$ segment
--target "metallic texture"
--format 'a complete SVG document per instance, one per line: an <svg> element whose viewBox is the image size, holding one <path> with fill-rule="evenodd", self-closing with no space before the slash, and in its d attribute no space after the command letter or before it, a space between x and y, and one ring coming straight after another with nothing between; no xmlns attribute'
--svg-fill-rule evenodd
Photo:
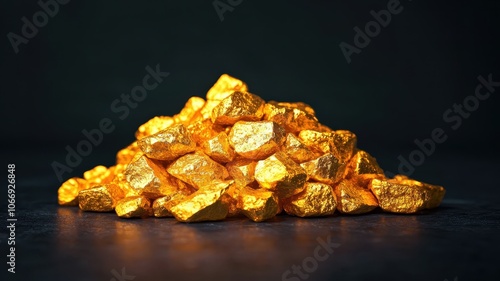
<svg viewBox="0 0 500 281"><path fill-rule="evenodd" d="M274 122L268 121L260 121L254 122L244 121L236 122L229 133L229 141L235 152L245 158L257 160L265 158L279 150L280 147L285 140L285 132L284 128Z"/></svg>
<svg viewBox="0 0 500 281"><path fill-rule="evenodd" d="M191 138L190 134L182 124L178 124L152 135L143 138L138 141L138 145L144 154L145 154L150 158L161 160L172 160L187 153L195 151L196 146L195 142Z"/></svg>
<svg viewBox="0 0 500 281"><path fill-rule="evenodd" d="M438 207L444 197L445 191L443 187L420 182L415 180L400 178L393 179L385 179L387 180L374 179L370 182L369 187L377 199L382 210L389 212L411 214L426 209Z"/></svg>
<svg viewBox="0 0 500 281"><path fill-rule="evenodd" d="M123 191L115 184L106 184L104 185L98 186L88 189L81 190L78 195L79 208L84 211L106 212L113 211L118 201L124 197Z"/></svg>
<svg viewBox="0 0 500 281"><path fill-rule="evenodd" d="M291 159L283 152L278 152L265 159L258 161L255 168L255 178L261 187L276 192L280 199L289 197L302 191L304 187L304 184L307 178L306 171L298 164Z"/></svg>
<svg viewBox="0 0 500 281"><path fill-rule="evenodd" d="M238 206L241 210L244 215L253 221L258 222L264 221L274 217L279 211L279 207L278 198L273 192L263 189L253 189L249 187L245 187L240 191L238 198Z"/></svg>
<svg viewBox="0 0 500 281"><path fill-rule="evenodd" d="M345 165L337 158L333 154L327 153L317 158L307 162L303 163L299 165L306 171L308 177L317 181L331 185L341 180L344 174L345 170Z"/></svg>
<svg viewBox="0 0 500 281"><path fill-rule="evenodd" d="M150 203L149 199L143 196L132 196L121 199L117 203L115 209L117 215L122 218L144 218L148 217L152 215L151 203Z"/></svg>
<svg viewBox="0 0 500 281"><path fill-rule="evenodd" d="M259 121L263 115L263 112L265 101L256 95L246 92L237 91L224 99L216 106L212 109L211 119L214 124L228 125L232 125L238 121Z"/></svg>
<svg viewBox="0 0 500 281"><path fill-rule="evenodd" d="M377 200L370 190L366 189L356 184L358 183L350 180L344 179L337 185L334 188L335 193L338 201L337 208L338 211L345 214L360 214L367 213L379 206Z"/></svg>
<svg viewBox="0 0 500 281"><path fill-rule="evenodd" d="M335 212L337 204L337 200L331 186L323 183L311 182L306 182L303 191L283 201L283 208L287 214L300 217L323 216L331 215Z"/></svg>

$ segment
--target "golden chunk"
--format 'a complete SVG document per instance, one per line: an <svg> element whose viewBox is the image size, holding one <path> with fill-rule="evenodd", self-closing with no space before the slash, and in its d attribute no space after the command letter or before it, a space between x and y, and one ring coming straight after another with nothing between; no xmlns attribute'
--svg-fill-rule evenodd
<svg viewBox="0 0 500 281"><path fill-rule="evenodd" d="M235 91L239 91L246 92L248 91L247 85L242 81L226 74L222 74L216 82L207 93L206 96L207 100L215 100L220 101L224 99L230 95Z"/></svg>
<svg viewBox="0 0 500 281"><path fill-rule="evenodd" d="M320 216L324 216L331 215L335 212L337 204L337 199L330 185L314 182L305 182L303 191L283 201L283 208L287 214L301 217Z"/></svg>
<svg viewBox="0 0 500 281"><path fill-rule="evenodd" d="M135 134L136 139L139 140L147 136L149 136L155 134L168 128L175 124L175 122L173 118L169 116L156 116L146 122L139 127Z"/></svg>
<svg viewBox="0 0 500 281"><path fill-rule="evenodd" d="M113 167L108 168L104 166L100 165L98 165L92 169L87 171L83 174L87 184L87 188L91 188L95 186L106 184L111 182L115 176Z"/></svg>
<svg viewBox="0 0 500 281"><path fill-rule="evenodd" d="M143 138L138 141L138 145L140 148L149 158L161 160L172 160L182 155L195 151L196 146L185 126L181 124L178 124L152 135Z"/></svg>
<svg viewBox="0 0 500 281"><path fill-rule="evenodd" d="M384 174L383 170L381 169L376 160L376 159L366 152L362 150L358 150L350 160L347 166L347 177L351 177L363 174Z"/></svg>
<svg viewBox="0 0 500 281"><path fill-rule="evenodd" d="M205 154L206 154L214 160L220 163L226 163L232 161L234 157L234 149L230 146L227 134L224 132L219 133L219 134L203 143L202 148Z"/></svg>
<svg viewBox="0 0 500 281"><path fill-rule="evenodd" d="M345 130L335 130L334 133L332 142L331 147L332 154L336 156L341 162L345 163L354 155L356 148L357 142L357 138L355 134L349 131Z"/></svg>
<svg viewBox="0 0 500 281"><path fill-rule="evenodd" d="M333 154L327 153L317 158L307 162L302 163L300 165L306 172L309 177L317 181L331 185L341 180L344 174L345 170L345 165L337 158Z"/></svg>
<svg viewBox="0 0 500 281"><path fill-rule="evenodd" d="M129 195L142 195L148 198L153 199L163 196L173 191L184 188L183 183L181 183L175 178L168 174L164 166L158 161L151 159L144 155L129 164L124 172L125 178L132 192L126 194Z"/></svg>
<svg viewBox="0 0 500 281"><path fill-rule="evenodd" d="M337 206L337 210L342 213L349 214L360 214L367 213L379 206L377 200L370 190L363 188L359 186L354 182L349 180L342 180L339 184L334 187L334 189L338 202Z"/></svg>
<svg viewBox="0 0 500 281"><path fill-rule="evenodd" d="M187 194L177 191L169 194L165 196L158 198L154 200L152 208L153 210L153 215L156 217L173 217L172 213L170 212L170 208L179 203L179 202L187 197Z"/></svg>
<svg viewBox="0 0 500 281"><path fill-rule="evenodd" d="M272 192L264 189L253 189L248 187L244 187L239 193L238 200L238 205L241 209L243 214L247 217L253 221L258 222L262 221L267 220L274 217L279 211L278 197Z"/></svg>
<svg viewBox="0 0 500 281"><path fill-rule="evenodd" d="M291 133L287 133L286 140L284 146L284 150L291 159L298 163L303 163L301 162L309 161L319 156L317 153L315 153L304 144L300 140L300 139Z"/></svg>
<svg viewBox="0 0 500 281"><path fill-rule="evenodd" d="M352 181L358 186L367 189L369 184L373 179L377 179L381 180L385 179L385 175L383 174L358 174L360 175L356 175L349 179Z"/></svg>
<svg viewBox="0 0 500 281"><path fill-rule="evenodd" d="M279 150L279 148L285 140L285 130L281 126L274 122L268 121L258 121L254 122L244 121L238 121L232 128L229 134L229 141L236 153L248 159L259 160L265 158Z"/></svg>
<svg viewBox="0 0 500 281"><path fill-rule="evenodd" d="M122 149L117 153L116 158L116 163L119 164L123 164L125 165L132 161L133 159L137 154L141 152L140 148L138 146L136 141L135 141L125 148Z"/></svg>
<svg viewBox="0 0 500 281"><path fill-rule="evenodd" d="M259 121L263 115L263 112L265 101L256 95L246 92L237 91L224 99L212 110L211 119L214 124L228 125L232 125L238 121Z"/></svg>
<svg viewBox="0 0 500 281"><path fill-rule="evenodd" d="M230 176L226 168L222 165L216 162L202 152L198 151L197 152L184 155L173 162L167 169L168 173L198 189L202 188L206 186L210 186L212 182L224 180Z"/></svg>
<svg viewBox="0 0 500 281"><path fill-rule="evenodd" d="M113 211L115 207L117 202L124 197L123 191L115 184L107 184L98 186L88 189L81 190L78 195L79 208L84 211L106 212Z"/></svg>
<svg viewBox="0 0 500 281"><path fill-rule="evenodd" d="M174 215L176 219L182 222L188 222L211 221L223 220L228 215L228 205L221 199L226 192L233 181L214 181L207 185L203 188L190 195L171 208L170 212Z"/></svg>
<svg viewBox="0 0 500 281"><path fill-rule="evenodd" d="M133 196L131 197L127 197L122 199L117 202L115 209L117 215L122 218L145 218L151 216L152 212L151 205L149 199L143 196Z"/></svg>
<svg viewBox="0 0 500 281"><path fill-rule="evenodd" d="M87 183L85 179L76 177L67 180L59 187L58 192L58 204L65 206L78 206L78 193L82 190L87 188Z"/></svg>
<svg viewBox="0 0 500 281"><path fill-rule="evenodd" d="M319 129L319 123L317 119L314 114L314 110L309 106L303 103L280 103L272 101L266 104L264 110L264 120L272 121L277 123L285 128L287 132L296 133L302 130L315 130Z"/></svg>
<svg viewBox="0 0 500 281"><path fill-rule="evenodd" d="M261 187L273 191L277 192L280 199L288 197L301 192L304 188L304 184L307 178L305 170L291 159L283 152L278 152L265 159L258 161L255 170L255 178Z"/></svg>
<svg viewBox="0 0 500 281"><path fill-rule="evenodd" d="M311 130L302 130L299 134L299 139L310 148L323 153L330 153L332 154L343 163L347 162L352 156L356 148L357 138L352 132L344 130L340 130L329 132L323 132Z"/></svg>
<svg viewBox="0 0 500 281"><path fill-rule="evenodd" d="M203 98L199 97L192 97L190 98L189 98L184 107L179 114L173 116L173 119L176 124L183 124L187 125L188 124L194 119L195 119L198 114L205 104L205 100Z"/></svg>
<svg viewBox="0 0 500 281"><path fill-rule="evenodd" d="M322 153L331 153L331 143L333 138L334 132L323 132L312 130L301 130L298 135L299 139L307 146L312 149L318 151Z"/></svg>
<svg viewBox="0 0 500 281"><path fill-rule="evenodd" d="M202 120L198 120L190 124L186 128L191 135L192 140L196 142L200 146L209 139L215 137L216 135L224 130L222 126L218 125L214 125L210 119L206 119Z"/></svg>
<svg viewBox="0 0 500 281"><path fill-rule="evenodd" d="M438 207L444 197L445 191L443 187L429 184L409 179L389 179L385 180L373 179L368 186L378 200L380 207L385 211L397 213L414 213L424 209L428 209Z"/></svg>
<svg viewBox="0 0 500 281"><path fill-rule="evenodd" d="M256 161L245 159L237 159L227 164L226 167L230 175L235 181L235 185L242 187L246 186L254 182L255 167L257 163Z"/></svg>

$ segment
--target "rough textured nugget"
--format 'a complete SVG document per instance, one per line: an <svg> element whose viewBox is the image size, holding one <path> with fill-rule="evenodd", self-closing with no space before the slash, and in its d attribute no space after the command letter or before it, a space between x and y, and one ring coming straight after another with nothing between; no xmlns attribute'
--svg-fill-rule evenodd
<svg viewBox="0 0 500 281"><path fill-rule="evenodd" d="M342 214L360 214L369 212L379 205L384 211L402 213L414 213L424 209L437 207L442 201L445 191L442 187L419 182L402 175L387 179L374 157L357 147L357 136L348 130L334 130L319 122L312 107L302 102L266 102L260 97L250 92L245 82L223 73L206 94L206 100L197 96L190 97L178 115L154 117L139 127L135 134L136 140L116 154L116 165L110 167L98 166L84 173L84 178L72 178L63 183L58 190L58 201L60 205L78 205L84 211L115 211L119 217L175 217L178 221L187 222L221 220L225 218L244 215L256 222L270 219L284 210L291 215L303 217L331 215L336 209Z"/></svg>
<svg viewBox="0 0 500 281"><path fill-rule="evenodd" d="M199 114L200 110L202 109L205 104L205 100L203 98L199 97L192 97L190 98L189 98L184 107L179 114L174 115L173 119L176 124L188 124L194 119L198 116L201 117L201 114Z"/></svg>
<svg viewBox="0 0 500 281"><path fill-rule="evenodd" d="M243 214L247 217L253 221L258 222L262 221L267 220L275 216L279 211L279 207L278 198L273 192L263 189L254 189L246 187L239 193L238 200L238 205L241 209Z"/></svg>
<svg viewBox="0 0 500 281"><path fill-rule="evenodd" d="M242 81L236 78L230 76L226 74L220 75L220 77L207 93L206 96L207 100L216 100L220 101L231 95L234 91L238 91L247 92L248 88L246 84Z"/></svg>
<svg viewBox="0 0 500 281"><path fill-rule="evenodd" d="M214 124L228 125L232 125L238 121L259 121L263 115L263 112L265 101L252 93L236 91L224 99L216 106L212 109L211 119Z"/></svg>
<svg viewBox="0 0 500 281"><path fill-rule="evenodd" d="M68 206L78 206L78 193L87 187L87 183L85 179L76 177L71 178L63 183L58 190L58 201L59 205Z"/></svg>
<svg viewBox="0 0 500 281"><path fill-rule="evenodd" d="M175 178L168 174L164 166L159 162L142 155L128 165L124 173L125 179L132 191L127 194L132 195L142 195L148 198L153 199L163 196L171 192L184 187Z"/></svg>
<svg viewBox="0 0 500 281"><path fill-rule="evenodd" d="M213 160L201 151L197 151L197 152L184 155L173 162L167 169L168 173L198 189L209 186L214 182L222 181L228 178L229 174L226 168L222 165Z"/></svg>
<svg viewBox="0 0 500 281"><path fill-rule="evenodd" d="M311 130L303 130L299 132L299 139L305 144L312 149L324 153L330 153L332 154L343 163L347 162L353 155L355 151L357 140L356 136L352 132L344 130L330 131L323 132L319 131Z"/></svg>
<svg viewBox="0 0 500 281"><path fill-rule="evenodd" d="M355 134L349 131L345 130L335 130L333 136L331 140L330 147L331 153L337 157L341 162L347 162L354 154L356 150L357 138Z"/></svg>
<svg viewBox="0 0 500 281"><path fill-rule="evenodd" d="M173 215L170 211L170 208L174 206L187 197L187 195L181 192L177 191L169 194L165 196L155 199L152 206L153 211L153 215L156 217L173 217Z"/></svg>
<svg viewBox="0 0 500 281"><path fill-rule="evenodd" d="M303 191L285 200L284 199L283 208L287 214L301 217L320 216L324 216L331 215L335 212L337 204L337 200L331 186L323 183L311 182L306 182Z"/></svg>
<svg viewBox="0 0 500 281"><path fill-rule="evenodd" d="M234 148L235 152L245 158L257 160L265 158L279 150L279 148L283 143L285 139L285 130L281 126L274 122L268 121L258 121L256 122L240 121L235 123L230 132L229 137L230 144Z"/></svg>
<svg viewBox="0 0 500 281"><path fill-rule="evenodd" d="M205 154L206 154L214 160L220 163L225 163L229 162L233 160L235 155L232 147L230 146L228 137L225 132L222 132L210 139L209 139L202 143L202 148Z"/></svg>
<svg viewBox="0 0 500 281"><path fill-rule="evenodd" d="M300 192L304 189L304 184L307 178L306 171L298 164L293 161L283 152L278 152L265 159L258 161L255 170L255 178L261 187L276 192L280 199L289 197Z"/></svg>
<svg viewBox="0 0 500 281"><path fill-rule="evenodd" d="M122 218L144 218L150 216L152 212L150 200L143 196L132 196L128 197L122 199L117 202L115 209L117 215Z"/></svg>
<svg viewBox="0 0 500 281"><path fill-rule="evenodd" d="M252 183L255 179L254 174L255 176L255 167L257 162L253 160L243 159L237 159L225 165L230 175L234 180L236 185L242 187L246 186Z"/></svg>
<svg viewBox="0 0 500 281"><path fill-rule="evenodd" d="M117 202L124 197L123 191L115 184L106 184L101 186L97 186L89 189L81 190L78 195L79 208L85 211L106 212L113 211L115 207Z"/></svg>
<svg viewBox="0 0 500 281"><path fill-rule="evenodd" d="M334 187L334 189L337 199L337 210L342 213L349 214L360 214L367 213L379 206L377 200L370 190L369 190L357 185L356 182L349 180L343 179L339 184Z"/></svg>
<svg viewBox="0 0 500 281"><path fill-rule="evenodd" d="M366 152L362 150L357 150L353 157L349 160L347 170L348 172L346 176L351 177L364 174L384 174L383 170L381 169L376 160L376 159Z"/></svg>
<svg viewBox="0 0 500 281"><path fill-rule="evenodd" d="M302 143L298 137L291 133L288 133L284 145L284 150L291 159L298 163L309 161L319 156L318 153L315 153L310 149L303 143Z"/></svg>
<svg viewBox="0 0 500 281"><path fill-rule="evenodd" d="M337 158L333 154L328 153L317 158L307 162L300 164L300 165L306 172L309 178L313 179L317 181L331 185L341 180L345 172L345 165Z"/></svg>
<svg viewBox="0 0 500 281"><path fill-rule="evenodd" d="M272 121L277 123L285 128L287 132L295 133L304 130L317 130L319 127L319 123L311 107L303 103L283 103L271 101L265 105L264 112L264 120Z"/></svg>
<svg viewBox="0 0 500 281"><path fill-rule="evenodd" d="M150 158L161 160L172 160L187 153L192 152L196 149L196 145L184 125L178 124L152 135L143 138L138 141L138 145L144 154L145 154Z"/></svg>
<svg viewBox="0 0 500 281"><path fill-rule="evenodd" d="M414 213L424 209L433 208L438 207L445 193L444 187L424 183L413 180L405 179L392 179L384 180L374 179L370 182L369 187L377 199L381 208L385 211L397 213Z"/></svg>
<svg viewBox="0 0 500 281"><path fill-rule="evenodd" d="M170 127L175 124L175 122L173 118L169 116L156 116L146 122L139 127L135 134L137 140L141 139L144 137L152 135L164 130Z"/></svg>
<svg viewBox="0 0 500 281"><path fill-rule="evenodd" d="M228 206L222 199L223 195L234 181L220 181L218 182L214 182L190 195L171 208L170 210L177 220L184 222L211 221L223 220L228 215Z"/></svg>

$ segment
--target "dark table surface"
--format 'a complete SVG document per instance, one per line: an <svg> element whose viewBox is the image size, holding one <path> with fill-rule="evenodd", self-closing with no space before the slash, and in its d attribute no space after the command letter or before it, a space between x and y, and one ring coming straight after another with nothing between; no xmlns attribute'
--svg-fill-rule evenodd
<svg viewBox="0 0 500 281"><path fill-rule="evenodd" d="M495 177L500 165L492 160L471 155L460 155L459 160L456 153L439 153L420 168L418 173L447 188L447 194L440 208L417 215L398 215L379 212L359 216L335 215L331 217L303 219L282 215L264 223L254 223L243 218L215 222L184 224L171 219L120 219L113 213L86 213L75 208L57 206L56 195L57 186L52 175L45 175L26 163L17 163L18 181L16 209L16 274L7 273L5 262L2 275L11 280L274 280L497 280L500 275L498 234L500 230L500 210ZM8 234L2 226L1 238L2 256L8 254L5 242ZM6 224L6 205L2 205L2 220ZM27 176L23 169L33 171L33 176ZM321 245L332 243L327 252ZM43 157L39 155L30 154L38 160ZM387 162L382 156L379 162Z"/></svg>

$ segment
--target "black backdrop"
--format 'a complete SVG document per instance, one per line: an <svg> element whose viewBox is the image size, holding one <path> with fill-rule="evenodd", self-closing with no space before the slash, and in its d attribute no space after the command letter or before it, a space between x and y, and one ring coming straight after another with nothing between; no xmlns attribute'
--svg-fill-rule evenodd
<svg viewBox="0 0 500 281"><path fill-rule="evenodd" d="M333 128L349 129L358 135L359 145L378 158L384 169L397 172L400 154L406 157L417 148L413 140L429 138L433 129L442 128L448 137L415 171L415 175L439 183L439 176L422 172L438 156L448 153L459 161L463 153L479 157L490 157L496 147L499 126L495 123L500 87L478 106L460 125L443 119L443 114L455 104L474 94L479 75L500 81L498 32L500 5L498 1L417 1L401 0L398 14L392 14L390 22L358 53L353 53L349 64L339 46L343 42L354 46L355 27L363 28L374 18L370 11L380 11L393 1L263 1L119 1L109 2L72 0L59 9L27 44L19 43L17 55L9 39L10 32L22 36L23 16L32 22L33 15L42 9L36 1L2 1L0 10L2 24L0 101L2 118L2 136L0 140L5 161L26 165L38 163L30 172L47 177L57 187L56 178L50 165L54 161L64 162L65 146L75 147L84 137L80 131L97 128L102 118L110 118L115 127L80 165L63 177L75 176L99 163L112 164L117 150L131 142L137 126L156 115L172 115L178 112L189 97L195 95L204 97L205 93L223 72L245 80L252 91L267 100L304 101L315 107L319 120ZM148 65L154 68L157 64L170 75L121 121L109 106L123 93L129 94L132 88L141 84ZM222 22L213 3L235 6L224 12Z"/></svg>

